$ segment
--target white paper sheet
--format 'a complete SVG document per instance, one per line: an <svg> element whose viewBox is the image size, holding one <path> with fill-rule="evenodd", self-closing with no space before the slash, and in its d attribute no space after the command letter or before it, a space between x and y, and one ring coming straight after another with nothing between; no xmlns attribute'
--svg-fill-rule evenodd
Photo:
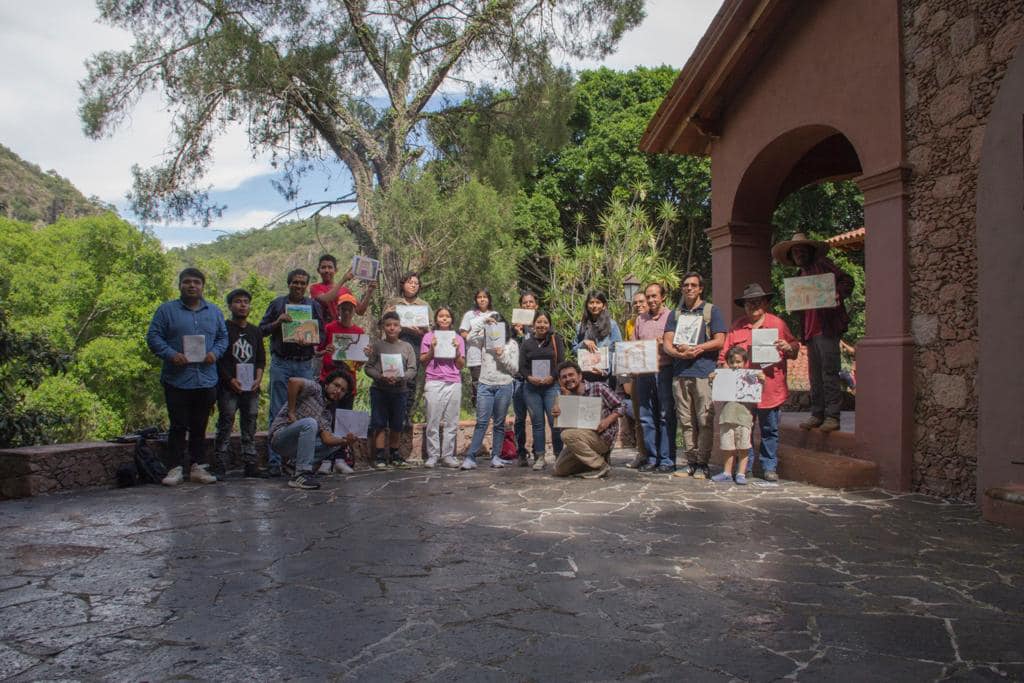
<svg viewBox="0 0 1024 683"><path fill-rule="evenodd" d="M335 409L335 415L333 433L338 436L346 436L350 433L360 438L366 438L368 435L370 419L369 413L342 409Z"/></svg>
<svg viewBox="0 0 1024 683"><path fill-rule="evenodd" d="M772 364L780 361L781 357L774 344L778 339L778 329L753 329L752 334L751 362L755 364Z"/></svg>
<svg viewBox="0 0 1024 683"><path fill-rule="evenodd" d="M419 305L396 305L396 313L399 315L402 327L412 328L429 327L430 323L429 318L429 311L427 306Z"/></svg>
<svg viewBox="0 0 1024 683"><path fill-rule="evenodd" d="M242 391L251 391L254 383L254 364L250 363L238 363L236 366L236 377L241 387Z"/></svg>
<svg viewBox="0 0 1024 683"><path fill-rule="evenodd" d="M368 360L365 352L365 348L370 345L370 337L366 334L350 334L343 333L332 335L332 342L335 348L331 359L336 362L348 361L363 362Z"/></svg>
<svg viewBox="0 0 1024 683"><path fill-rule="evenodd" d="M351 268L354 276L359 279L367 281L371 281L376 280L380 267L380 262L374 259L356 254L353 258Z"/></svg>
<svg viewBox="0 0 1024 683"><path fill-rule="evenodd" d="M759 403L762 395L762 384L758 378L759 370L747 369L734 369L720 368L716 370L712 385L712 401L735 401L743 403Z"/></svg>
<svg viewBox="0 0 1024 683"><path fill-rule="evenodd" d="M434 357L438 359L452 359L456 358L457 347L452 343L455 341L455 331L434 331L434 337L437 341L434 347Z"/></svg>
<svg viewBox="0 0 1024 683"><path fill-rule="evenodd" d="M602 413L602 399L598 397L563 395L559 395L557 401L560 411L555 424L556 428L572 428L596 430L600 422Z"/></svg>
<svg viewBox="0 0 1024 683"><path fill-rule="evenodd" d="M512 324L524 325L528 326L532 325L536 312L534 309L528 309L514 308L512 311L512 315L511 320Z"/></svg>
<svg viewBox="0 0 1024 683"><path fill-rule="evenodd" d="M657 352L658 342L654 340L643 340L639 341L624 341L615 343L614 358L616 372L622 374L646 374L658 372L658 357Z"/></svg>
<svg viewBox="0 0 1024 683"><path fill-rule="evenodd" d="M550 360L534 360L531 364L531 376L541 379L551 376L551 364Z"/></svg>
<svg viewBox="0 0 1024 683"><path fill-rule="evenodd" d="M673 344L679 346L693 346L698 343L701 327L703 323L703 316L691 314L680 314L677 318L677 323L675 333L673 340Z"/></svg>
<svg viewBox="0 0 1024 683"><path fill-rule="evenodd" d="M403 377L405 372L404 361L401 354L380 354L383 377Z"/></svg>
<svg viewBox="0 0 1024 683"><path fill-rule="evenodd" d="M204 335L183 335L182 340L183 353L190 363L199 363L204 361L206 356L206 341Z"/></svg>
<svg viewBox="0 0 1024 683"><path fill-rule="evenodd" d="M609 369L609 360L608 347L599 347L594 351L590 351L582 346L577 353L577 355L581 369L585 372L599 370L607 373Z"/></svg>
<svg viewBox="0 0 1024 683"><path fill-rule="evenodd" d="M504 347L506 343L506 330L505 323L489 323L484 326L485 348L489 350Z"/></svg>

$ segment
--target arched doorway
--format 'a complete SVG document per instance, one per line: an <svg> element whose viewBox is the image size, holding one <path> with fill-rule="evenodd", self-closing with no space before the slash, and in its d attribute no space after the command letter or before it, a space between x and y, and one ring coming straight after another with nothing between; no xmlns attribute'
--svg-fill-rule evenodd
<svg viewBox="0 0 1024 683"><path fill-rule="evenodd" d="M1024 487L1024 422L1021 418L1019 387L1024 386L1024 368L1015 359L1024 344L1024 273L1020 265L1024 247L1024 167L1021 160L1024 143L1024 51L1019 47L1007 71L987 124L981 155L977 195L978 315L979 326L978 381L979 414L977 456L978 497L983 504L986 489L1014 484Z"/></svg>
<svg viewBox="0 0 1024 683"><path fill-rule="evenodd" d="M857 456L877 462L884 487L906 490L911 482L913 397L912 370L913 342L909 335L907 264L904 211L906 171L901 166L881 173L867 173L853 140L829 125L808 125L793 129L776 137L753 156L741 174L734 193L726 203L730 222L711 231L716 296L722 301L731 301L747 282L770 283L770 247L773 237L772 212L788 194L807 185L826 180L854 179L864 194L865 259L866 267L867 333L858 346Z"/></svg>

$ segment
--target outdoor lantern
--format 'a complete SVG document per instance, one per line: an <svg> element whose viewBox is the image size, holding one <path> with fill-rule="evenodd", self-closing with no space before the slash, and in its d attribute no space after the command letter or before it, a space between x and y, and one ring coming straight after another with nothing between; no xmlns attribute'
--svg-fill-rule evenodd
<svg viewBox="0 0 1024 683"><path fill-rule="evenodd" d="M632 273L622 282L626 302L631 303L634 297L640 289L641 284Z"/></svg>

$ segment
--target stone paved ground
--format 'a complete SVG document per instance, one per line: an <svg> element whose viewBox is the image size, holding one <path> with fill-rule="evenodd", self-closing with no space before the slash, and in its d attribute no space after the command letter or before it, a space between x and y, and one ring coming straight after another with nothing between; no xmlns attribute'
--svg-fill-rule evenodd
<svg viewBox="0 0 1024 683"><path fill-rule="evenodd" d="M0 679L153 680L269 680L273 679L539 681L602 680L1024 680L1024 535L982 522L976 509L916 495L892 495L878 490L840 493L786 482L779 489L736 488L617 470L605 481L560 480L523 470L370 472L332 481L320 492L295 492L276 482L237 480L218 485L95 491L0 503Z"/></svg>

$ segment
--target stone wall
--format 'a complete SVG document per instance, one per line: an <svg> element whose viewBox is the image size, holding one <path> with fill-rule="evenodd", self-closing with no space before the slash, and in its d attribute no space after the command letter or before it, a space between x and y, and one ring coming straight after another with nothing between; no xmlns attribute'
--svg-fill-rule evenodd
<svg viewBox="0 0 1024 683"><path fill-rule="evenodd" d="M1024 37L1024 4L1016 0L903 0L903 44L906 159L913 169L909 188L908 219L912 329L915 342L915 418L913 488L922 492L974 502L976 483L977 394L975 384L978 345L975 192L985 125L1010 60Z"/></svg>

